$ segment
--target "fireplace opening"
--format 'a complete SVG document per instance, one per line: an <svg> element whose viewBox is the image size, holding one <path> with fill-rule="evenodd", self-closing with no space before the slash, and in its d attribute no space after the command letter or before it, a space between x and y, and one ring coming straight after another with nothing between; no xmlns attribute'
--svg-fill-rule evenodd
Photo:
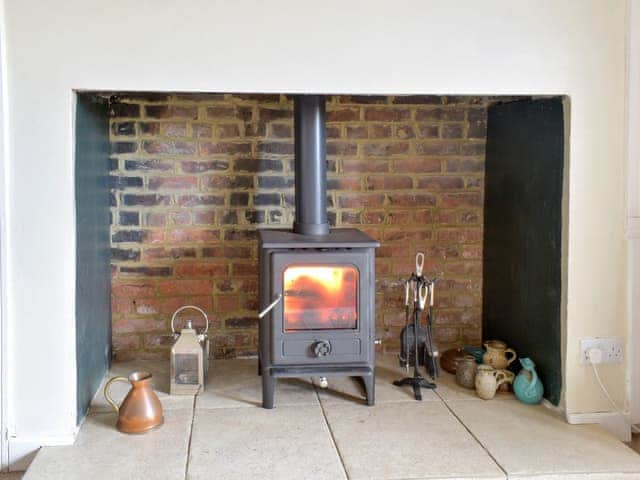
<svg viewBox="0 0 640 480"><path fill-rule="evenodd" d="M357 358L362 341L383 340L373 351L392 354L399 350L399 333L404 325L402 277L412 270L416 251L426 253L425 272L439 275L434 336L440 350L462 345L480 345L486 335L516 337L516 331L550 330L550 323L540 328L527 310L556 321L556 313L498 300L517 293L509 287L524 289L524 277L509 277L505 264L528 255L515 256L522 237L532 246L545 230L545 208L531 208L524 202L534 198L537 205L551 205L557 220L566 225L563 190L548 192L542 188L545 171L506 168L524 161L544 165L517 149L534 150L549 140L526 132L543 131L543 120L534 125L532 110L539 109L538 120L558 113L544 101L568 102L560 97L427 95L326 95L326 140L310 148L325 147L325 206L320 210L297 208L296 182L315 172L307 170L296 177L295 102L292 95L155 92L77 92L76 161L78 226L78 288L77 326L79 351L79 413L95 390L108 359L166 358L171 341L168 337L170 315L181 305L194 304L206 310L211 320L212 355L217 358L256 355L260 349L257 314L262 302L274 302L276 292L283 295L277 309L284 320L279 334L309 335L290 343L284 336L277 352L283 360L309 354L328 328L342 334L325 363L337 352ZM261 293L259 244L272 251L274 262L268 275L281 289ZM533 222L528 213L539 212L541 224L534 230L506 231L496 205L509 203L508 224ZM342 280L346 292L334 296L324 274L307 276L295 272L300 268L323 267ZM311 240L299 251L291 251L290 235L323 234L327 222L332 238ZM556 150L545 167L557 185L566 164ZM547 298L549 279L542 274L526 297L537 302ZM507 115L502 125L520 125L520 131L487 138L500 116ZM561 351L560 343L535 334L536 352ZM563 266L566 257L560 254L565 238L555 239L552 248L558 254L546 263ZM499 192L538 191L537 197L495 196ZM363 317L374 314L373 331L363 333ZM520 139L507 148L495 150L501 137ZM317 254L328 250L342 260L337 262ZM567 129L563 122L552 124L562 138ZM510 111L497 107L517 104L531 107ZM507 279L502 284L490 281L487 272ZM487 162L499 150L504 164ZM525 353L532 348L523 343L512 345ZM508 252L510 261L500 263L501 252ZM317 197L303 182L302 191ZM544 254L532 263L545 264ZM562 310L554 289L553 302ZM529 179L516 178L527 171ZM556 268L544 271L556 276ZM258 231L268 236L260 241Z"/></svg>

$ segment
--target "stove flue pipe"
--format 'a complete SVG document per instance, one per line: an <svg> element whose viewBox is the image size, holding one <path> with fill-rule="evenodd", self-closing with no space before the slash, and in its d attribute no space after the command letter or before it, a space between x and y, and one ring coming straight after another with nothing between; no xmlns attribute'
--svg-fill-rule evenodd
<svg viewBox="0 0 640 480"><path fill-rule="evenodd" d="M327 214L326 182L326 139L325 116L325 97L321 95L296 95L294 99L295 157L295 218L293 229L295 233L306 235L325 235L329 233L329 226Z"/></svg>

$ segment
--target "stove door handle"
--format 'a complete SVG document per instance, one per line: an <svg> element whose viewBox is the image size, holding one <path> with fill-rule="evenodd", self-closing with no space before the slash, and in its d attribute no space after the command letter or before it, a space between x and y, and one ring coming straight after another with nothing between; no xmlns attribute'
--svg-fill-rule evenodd
<svg viewBox="0 0 640 480"><path fill-rule="evenodd" d="M277 294L277 295L276 299L263 310L259 312L258 316L260 320L261 319L269 313L282 299L282 294Z"/></svg>

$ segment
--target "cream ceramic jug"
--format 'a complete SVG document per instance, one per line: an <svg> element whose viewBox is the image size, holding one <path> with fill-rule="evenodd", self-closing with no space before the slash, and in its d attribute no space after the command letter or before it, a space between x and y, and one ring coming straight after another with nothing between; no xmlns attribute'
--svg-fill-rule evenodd
<svg viewBox="0 0 640 480"><path fill-rule="evenodd" d="M504 373L499 371L488 365L479 365L477 369L475 380L475 384L477 395L484 400L488 400L494 398L497 388L505 381L505 377Z"/></svg>
<svg viewBox="0 0 640 480"><path fill-rule="evenodd" d="M498 340L490 340L484 343L484 346L486 350L482 357L483 363L491 366L498 370L507 368L517 357L516 352L512 349L508 348L505 342ZM506 357L508 353L511 357Z"/></svg>

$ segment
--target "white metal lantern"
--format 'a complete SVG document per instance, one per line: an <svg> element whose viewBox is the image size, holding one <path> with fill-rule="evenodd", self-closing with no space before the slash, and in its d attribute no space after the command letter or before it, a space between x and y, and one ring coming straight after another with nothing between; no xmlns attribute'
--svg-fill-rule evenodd
<svg viewBox="0 0 640 480"><path fill-rule="evenodd" d="M171 349L170 370L170 394L187 395L197 394L201 388L204 390L209 358L209 340L207 335L209 323L206 313L198 307L189 305L179 308L173 315L171 322L172 333L176 340ZM187 309L198 311L205 318L205 329L199 333L193 326L193 320L187 320L186 326L178 334L175 329L175 320L178 314Z"/></svg>

